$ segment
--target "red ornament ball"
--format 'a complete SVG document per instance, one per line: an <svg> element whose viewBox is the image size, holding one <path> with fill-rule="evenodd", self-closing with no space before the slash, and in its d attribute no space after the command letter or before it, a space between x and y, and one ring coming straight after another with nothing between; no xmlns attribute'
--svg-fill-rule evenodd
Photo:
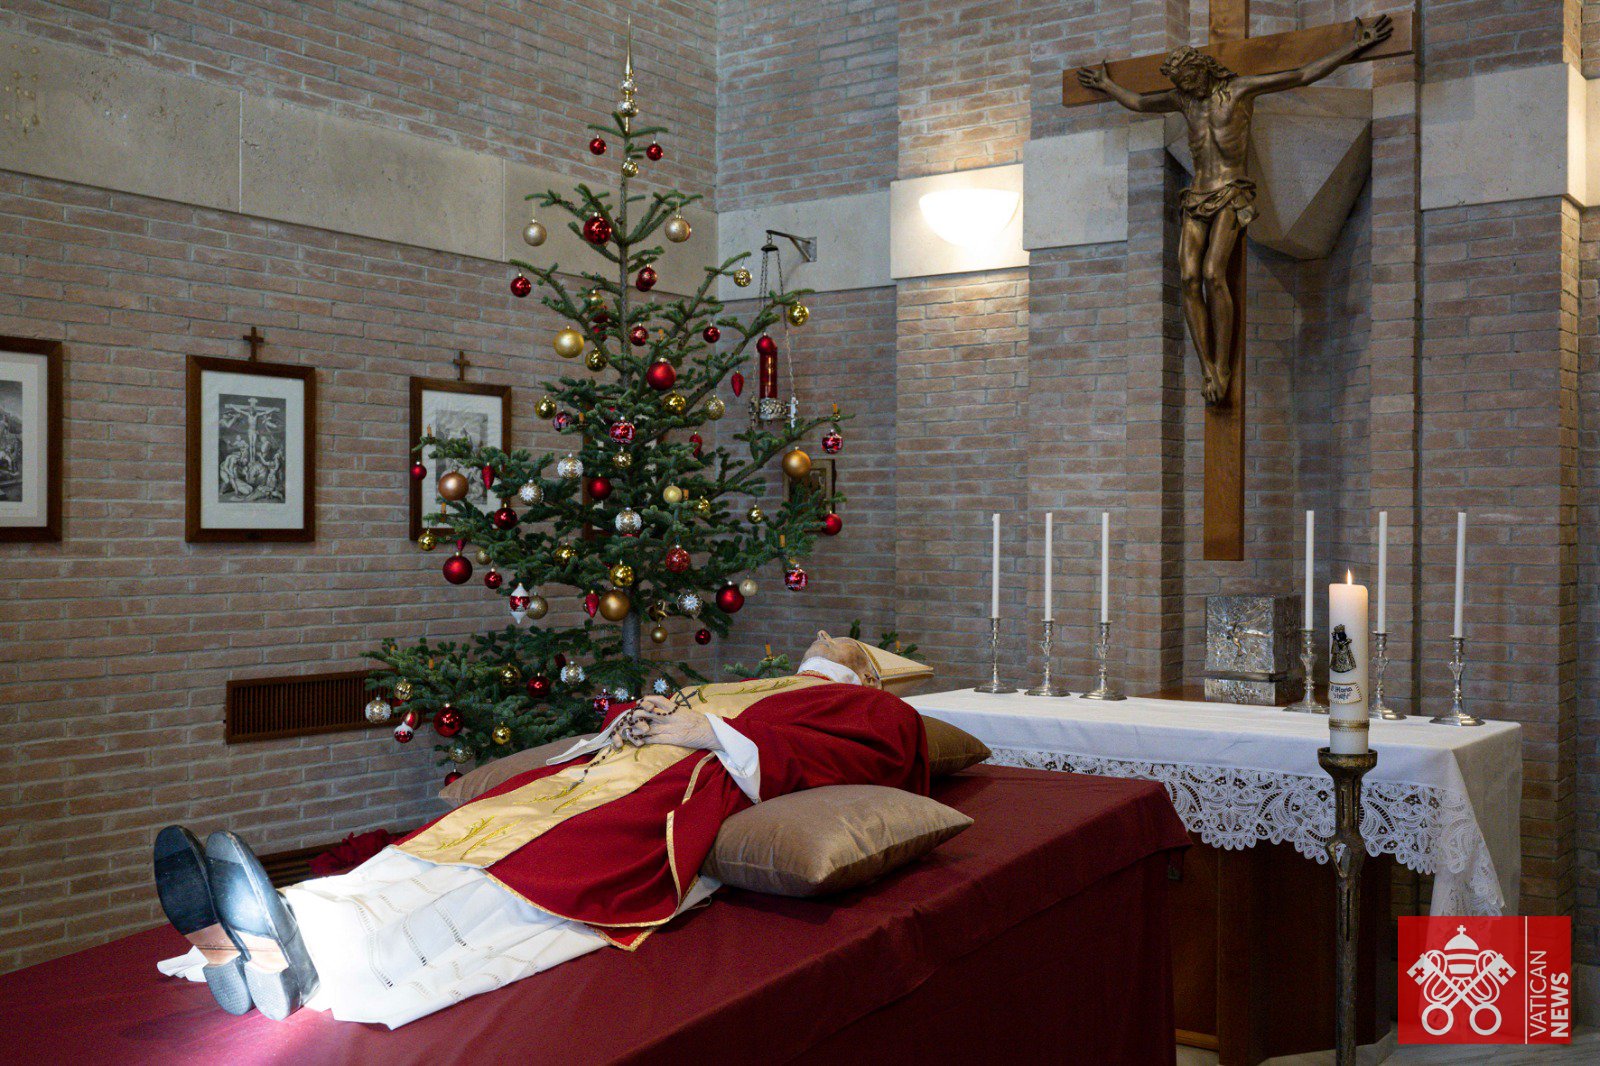
<svg viewBox="0 0 1600 1066"><path fill-rule="evenodd" d="M603 695L592 697L591 705L594 712L603 716L610 711L611 700L609 696Z"/></svg>
<svg viewBox="0 0 1600 1066"><path fill-rule="evenodd" d="M693 446L693 455L698 458L702 453L704 441L700 434L694 433L689 437L689 441Z"/></svg>
<svg viewBox="0 0 1600 1066"><path fill-rule="evenodd" d="M596 616L600 603L600 596L595 592L591 591L586 594L583 602L584 610L591 619Z"/></svg>
<svg viewBox="0 0 1600 1066"><path fill-rule="evenodd" d="M697 644L704 645L708 645L712 639L712 635L709 629L702 628L695 633L694 638Z"/></svg>
<svg viewBox="0 0 1600 1066"><path fill-rule="evenodd" d="M613 234L613 229L611 225L603 216L596 214L585 221L582 230L583 237L592 244L599 245L603 244L610 240Z"/></svg>
<svg viewBox="0 0 1600 1066"><path fill-rule="evenodd" d="M428 472L426 466L419 461L412 464L410 471L410 475L413 480L419 482L425 480Z"/></svg>
<svg viewBox="0 0 1600 1066"><path fill-rule="evenodd" d="M607 144L603 138L596 136L589 143L589 149L591 153L597 156L605 153L607 149Z"/></svg>
<svg viewBox="0 0 1600 1066"><path fill-rule="evenodd" d="M645 266L637 273L635 284L638 290L642 292L647 292L654 288L658 281L658 274L651 266Z"/></svg>
<svg viewBox="0 0 1600 1066"><path fill-rule="evenodd" d="M625 444L631 443L635 436L635 427L633 423L624 419L613 423L609 430L609 434L612 440L618 443Z"/></svg>
<svg viewBox="0 0 1600 1066"><path fill-rule="evenodd" d="M828 454L837 454L841 451L844 441L842 436L837 429L830 429L823 437L822 444L824 451Z"/></svg>
<svg viewBox="0 0 1600 1066"><path fill-rule="evenodd" d="M518 514L508 506L502 506L494 512L491 518L492 523L498 530L510 530L518 524Z"/></svg>
<svg viewBox="0 0 1600 1066"><path fill-rule="evenodd" d="M528 278L519 273L510 283L510 290L515 297L520 298L524 298L530 294L532 290L532 283Z"/></svg>
<svg viewBox="0 0 1600 1066"><path fill-rule="evenodd" d="M800 591L806 588L808 581L808 574L796 563L787 570L785 577L785 586L792 591Z"/></svg>
<svg viewBox="0 0 1600 1066"><path fill-rule="evenodd" d="M589 329L592 336L596 338L604 337L608 331L608 327L606 322L596 319L590 323Z"/></svg>
<svg viewBox="0 0 1600 1066"><path fill-rule="evenodd" d="M537 674L527 679L526 690L530 699L541 700L549 695L551 688L551 680L547 677Z"/></svg>
<svg viewBox="0 0 1600 1066"><path fill-rule="evenodd" d="M670 363L663 360L652 363L647 369L645 375L646 383L652 388L659 392L664 392L672 388L676 381L676 370Z"/></svg>
<svg viewBox="0 0 1600 1066"><path fill-rule="evenodd" d="M460 733L464 725L464 718L461 712L447 704L438 711L434 717L434 728L441 737L450 738Z"/></svg>
<svg viewBox="0 0 1600 1066"><path fill-rule="evenodd" d="M446 774L443 780L444 786L447 787L457 781L463 776L460 771L452 770Z"/></svg>
<svg viewBox="0 0 1600 1066"><path fill-rule="evenodd" d="M598 501L604 500L612 494L612 484L608 478L601 476L589 478L587 485L587 492L591 499Z"/></svg>
<svg viewBox="0 0 1600 1066"><path fill-rule="evenodd" d="M660 161L664 156L664 151L658 143L652 142L645 150L646 157L653 162Z"/></svg>
<svg viewBox="0 0 1600 1066"><path fill-rule="evenodd" d="M503 585L503 577L497 570L491 569L484 577L484 585L491 590L497 590Z"/></svg>
<svg viewBox="0 0 1600 1066"><path fill-rule="evenodd" d="M552 660L555 666L558 670L566 665L568 661L564 653L557 653Z"/></svg>
<svg viewBox="0 0 1600 1066"><path fill-rule="evenodd" d="M442 569L443 575L448 582L458 585L465 583L472 575L473 570L471 562L464 555L456 554L445 560Z"/></svg>
<svg viewBox="0 0 1600 1066"><path fill-rule="evenodd" d="M635 346L643 346L649 341L649 330L642 324L633 327L629 333L629 340Z"/></svg>
<svg viewBox="0 0 1600 1066"><path fill-rule="evenodd" d="M690 553L681 547L674 547L667 552L663 564L670 573L681 574L688 570L691 564Z"/></svg>
<svg viewBox="0 0 1600 1066"><path fill-rule="evenodd" d="M756 343L756 349L758 354L762 356L774 356L777 352L777 344L768 334L762 334L758 339Z"/></svg>
<svg viewBox="0 0 1600 1066"><path fill-rule="evenodd" d="M413 727L403 721L396 725L393 734L395 741L402 744L409 743L413 737L414 731Z"/></svg>
<svg viewBox="0 0 1600 1066"><path fill-rule="evenodd" d="M837 535L842 529L843 524L842 519L837 513L830 513L822 519L821 531L824 535L831 536Z"/></svg>
<svg viewBox="0 0 1600 1066"><path fill-rule="evenodd" d="M704 341L709 344L713 344L719 341L721 336L720 329L714 325L709 325L702 331L702 336Z"/></svg>
<svg viewBox="0 0 1600 1066"><path fill-rule="evenodd" d="M730 583L718 591L715 598L718 608L726 613L733 614L740 610L744 604L745 599L736 586Z"/></svg>
<svg viewBox="0 0 1600 1066"><path fill-rule="evenodd" d="M731 375L730 382L731 388L735 397L739 397L742 393L745 383L745 379L741 372L736 371Z"/></svg>

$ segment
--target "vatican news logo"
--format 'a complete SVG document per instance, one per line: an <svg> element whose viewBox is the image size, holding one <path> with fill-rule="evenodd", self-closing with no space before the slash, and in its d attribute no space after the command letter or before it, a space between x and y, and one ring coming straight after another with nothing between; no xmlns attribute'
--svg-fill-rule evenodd
<svg viewBox="0 0 1600 1066"><path fill-rule="evenodd" d="M1566 917L1400 917L1399 922L1399 1038L1401 1043L1446 1044L1530 1044L1569 1043L1571 1038L1571 920Z"/></svg>

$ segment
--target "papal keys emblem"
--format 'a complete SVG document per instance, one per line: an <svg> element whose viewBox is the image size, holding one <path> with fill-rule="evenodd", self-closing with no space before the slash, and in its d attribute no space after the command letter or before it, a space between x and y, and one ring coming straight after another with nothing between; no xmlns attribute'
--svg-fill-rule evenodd
<svg viewBox="0 0 1600 1066"><path fill-rule="evenodd" d="M1483 950L1458 924L1457 933L1443 948L1424 951L1407 972L1421 988L1425 1001L1420 1018L1421 1025L1430 1035L1441 1036L1449 1032L1457 1021L1457 1007L1466 1006L1468 1024L1480 1037L1497 1033L1502 1023L1502 1014L1496 1004L1504 987L1517 972L1504 955L1493 949Z"/></svg>

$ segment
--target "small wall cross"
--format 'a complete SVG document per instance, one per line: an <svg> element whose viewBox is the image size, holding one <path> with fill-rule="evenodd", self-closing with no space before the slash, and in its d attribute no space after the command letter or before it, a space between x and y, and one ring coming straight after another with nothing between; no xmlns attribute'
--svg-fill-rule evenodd
<svg viewBox="0 0 1600 1066"><path fill-rule="evenodd" d="M456 359L452 360L452 364L457 367L458 375L458 381L464 381L465 377L465 372L468 366L472 365L466 356L464 350L459 350Z"/></svg>
<svg viewBox="0 0 1600 1066"><path fill-rule="evenodd" d="M248 343L250 347L249 361L253 361L257 359L260 347L267 343L265 338L253 324L248 334L242 335L242 339Z"/></svg>

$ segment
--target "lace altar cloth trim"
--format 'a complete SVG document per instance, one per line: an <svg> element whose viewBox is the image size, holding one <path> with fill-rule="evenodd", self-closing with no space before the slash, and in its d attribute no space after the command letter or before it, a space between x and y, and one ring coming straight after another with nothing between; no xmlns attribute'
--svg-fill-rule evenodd
<svg viewBox="0 0 1600 1066"><path fill-rule="evenodd" d="M1326 863L1329 858L1325 843L1335 829L1332 779L1229 767L1179 764L999 748L989 761L1000 765L1157 781L1165 786L1184 825L1210 846L1239 851L1261 841L1291 844L1302 856ZM1361 831L1371 855L1392 854L1399 863L1419 873L1435 875L1433 914L1500 915L1504 900L1485 840L1466 795L1417 785L1369 780L1363 782Z"/></svg>

